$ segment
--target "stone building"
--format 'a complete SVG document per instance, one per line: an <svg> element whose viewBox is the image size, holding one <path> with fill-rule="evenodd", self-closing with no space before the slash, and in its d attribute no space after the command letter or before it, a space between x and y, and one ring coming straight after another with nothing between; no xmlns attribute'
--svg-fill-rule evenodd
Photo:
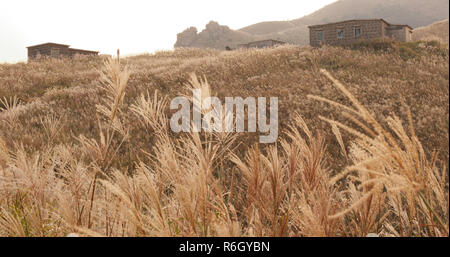
<svg viewBox="0 0 450 257"><path fill-rule="evenodd" d="M286 43L281 41L270 39L266 40L264 40L251 42L246 44L240 44L239 43L238 48L260 48L273 47L277 45L279 45L286 44Z"/></svg>
<svg viewBox="0 0 450 257"><path fill-rule="evenodd" d="M382 19L370 19L366 20L351 20L319 25L309 26L310 32L310 46L319 46L324 44L335 45L349 44L364 40L379 38L392 38L392 39L404 42L408 42L412 40L412 28L408 25L394 25L389 23Z"/></svg>
<svg viewBox="0 0 450 257"><path fill-rule="evenodd" d="M81 55L98 55L99 51L93 51L70 48L70 46L68 45L52 43L47 43L43 44L37 45L27 47L28 51L28 60L37 59L43 57L51 57L55 58L66 57L71 57L78 54Z"/></svg>

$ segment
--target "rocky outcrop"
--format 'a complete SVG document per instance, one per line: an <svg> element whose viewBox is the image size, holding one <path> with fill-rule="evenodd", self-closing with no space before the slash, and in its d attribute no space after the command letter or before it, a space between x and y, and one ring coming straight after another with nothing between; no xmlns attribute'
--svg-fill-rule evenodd
<svg viewBox="0 0 450 257"><path fill-rule="evenodd" d="M177 37L177 39L176 46L181 47L188 47L193 45L196 39L197 35L197 30L195 27L191 27L176 35L178 36Z"/></svg>
<svg viewBox="0 0 450 257"><path fill-rule="evenodd" d="M247 33L239 31L235 31L226 26L221 25L215 21L211 21L211 22L207 24L204 30L198 33L196 27L191 27L182 32L177 35L177 42L175 43L175 47L191 47L212 48L224 50L227 46L231 48L235 47L239 44L245 43L254 40L258 38Z"/></svg>

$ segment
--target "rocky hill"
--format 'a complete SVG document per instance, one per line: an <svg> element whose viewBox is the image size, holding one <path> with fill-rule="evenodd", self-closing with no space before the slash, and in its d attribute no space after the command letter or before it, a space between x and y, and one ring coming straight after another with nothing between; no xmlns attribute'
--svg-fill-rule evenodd
<svg viewBox="0 0 450 257"><path fill-rule="evenodd" d="M227 45L234 47L238 44L244 42L252 41L256 37L248 33L240 31L235 31L226 26L219 25L217 22L212 21L208 24L207 24L205 29L199 33L195 27L191 27L182 32L177 35L177 41L175 47L192 47L225 49Z"/></svg>

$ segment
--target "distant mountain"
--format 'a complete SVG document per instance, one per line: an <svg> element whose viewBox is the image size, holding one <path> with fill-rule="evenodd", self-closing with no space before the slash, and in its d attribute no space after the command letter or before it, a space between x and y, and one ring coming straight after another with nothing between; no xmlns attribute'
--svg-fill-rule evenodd
<svg viewBox="0 0 450 257"><path fill-rule="evenodd" d="M434 23L428 26L418 28L414 30L413 36L413 40L419 40L434 39L438 39L446 43L449 43L449 21L447 18L446 20Z"/></svg>
<svg viewBox="0 0 450 257"><path fill-rule="evenodd" d="M227 46L234 47L238 44L250 41L270 38L284 41L295 44L309 44L309 34L307 26L350 19L377 18L382 18L392 23L407 24L415 28L428 25L434 22L449 18L449 0L339 0L311 14L298 19L287 21L275 21L263 22L248 26L238 30L231 30L226 26L222 26L215 22L210 22L202 32L198 33L196 28L190 28L179 34L178 35L175 47L206 47L223 49Z"/></svg>
<svg viewBox="0 0 450 257"><path fill-rule="evenodd" d="M408 24L414 28L428 25L434 22L449 18L449 0L341 0L324 7L308 16L292 21L300 25L309 25L313 23L324 23L333 22L341 20L371 18L382 18L392 23L403 24Z"/></svg>

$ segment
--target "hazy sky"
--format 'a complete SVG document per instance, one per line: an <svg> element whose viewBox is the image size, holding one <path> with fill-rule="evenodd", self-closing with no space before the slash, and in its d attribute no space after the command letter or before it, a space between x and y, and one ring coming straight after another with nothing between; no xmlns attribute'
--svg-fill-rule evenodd
<svg viewBox="0 0 450 257"><path fill-rule="evenodd" d="M14 62L26 60L26 46L49 42L68 44L75 48L95 50L108 54L113 54L118 47L125 54L135 54L173 48L176 38L176 34L191 26L196 26L200 32L210 20L214 20L233 29L238 29L262 21L295 19L311 13L336 0L228 0L224 1L208 0L163 0L157 1L131 0L66 0L62 1L50 0L1 0L0 9L0 62Z"/></svg>

